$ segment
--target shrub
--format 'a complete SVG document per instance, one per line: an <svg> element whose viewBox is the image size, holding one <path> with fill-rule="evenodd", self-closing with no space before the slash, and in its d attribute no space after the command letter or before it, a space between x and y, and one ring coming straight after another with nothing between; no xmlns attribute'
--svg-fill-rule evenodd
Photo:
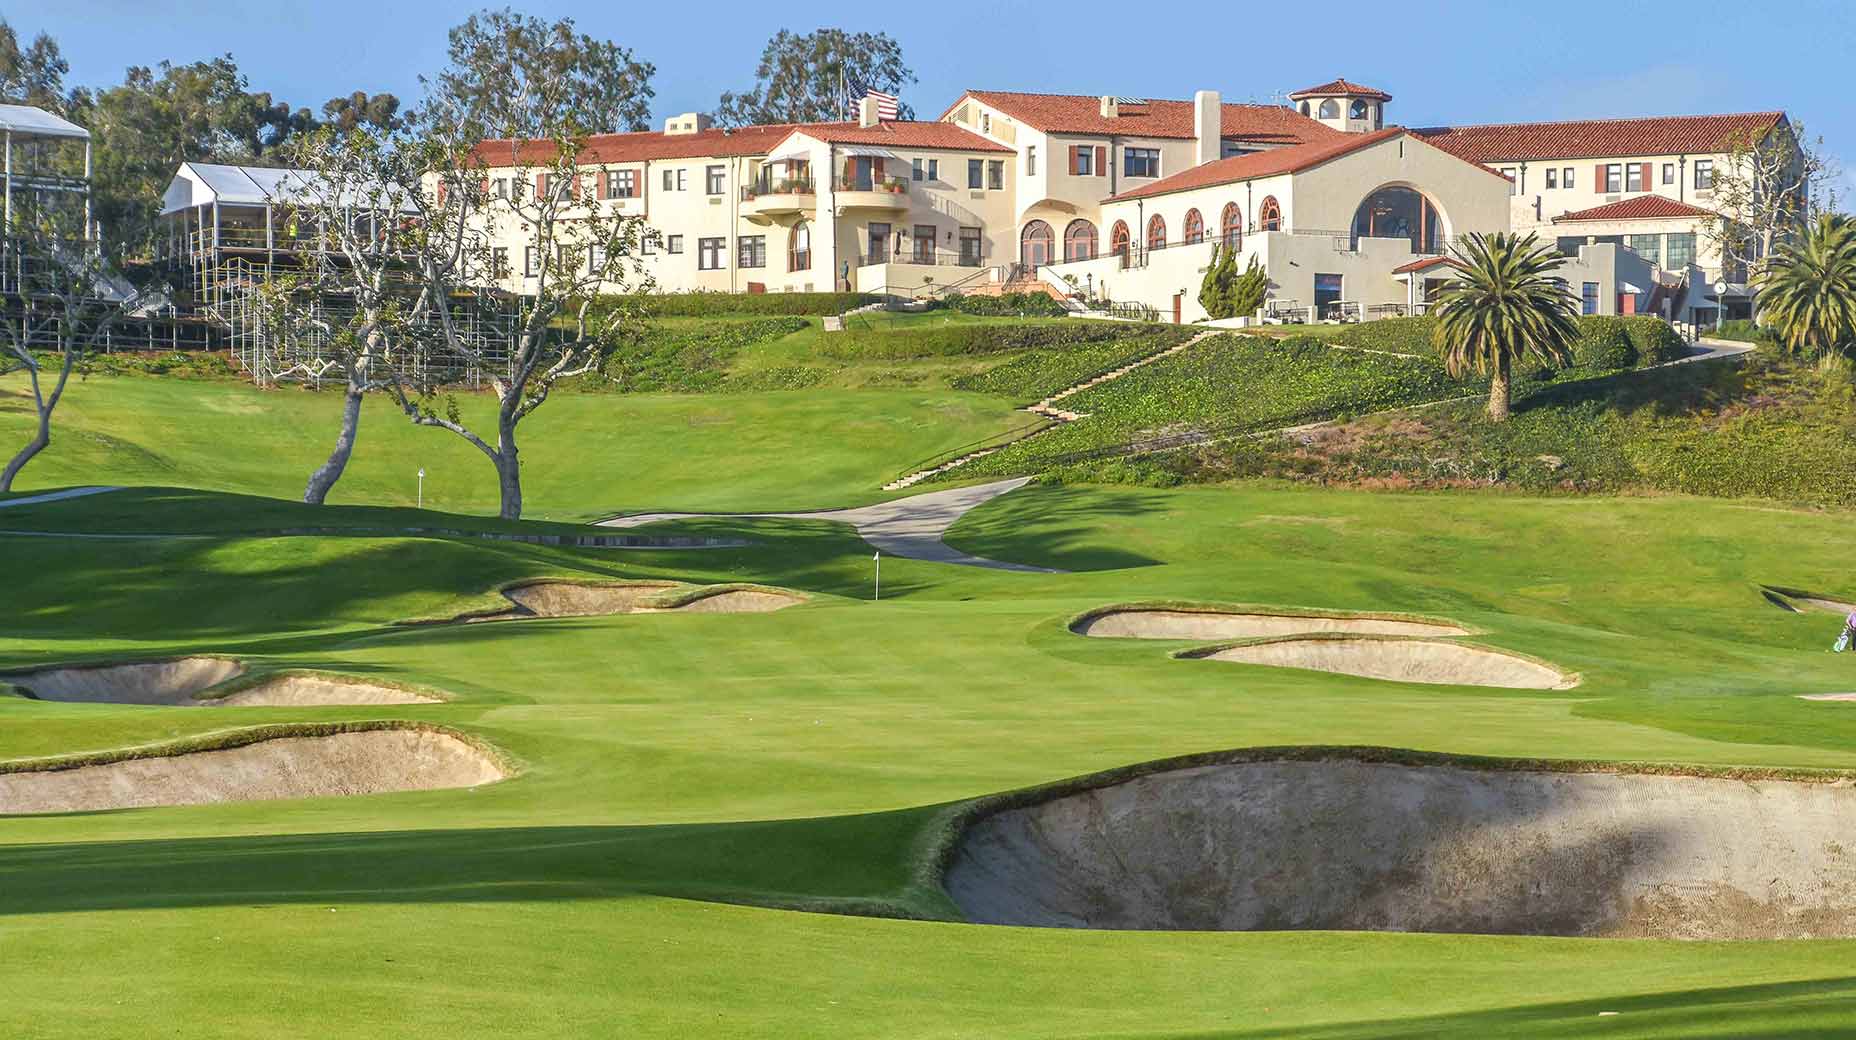
<svg viewBox="0 0 1856 1040"><path fill-rule="evenodd" d="M894 328L852 329L823 338L817 351L823 356L841 360L877 360L995 354L1046 348L1059 348L1142 335L1152 331L1152 326L1081 321L1063 322L921 325Z"/></svg>
<svg viewBox="0 0 1856 1040"><path fill-rule="evenodd" d="M1633 367L1636 360L1636 354L1623 319L1613 316L1587 316L1580 319L1581 337L1572 345L1572 362L1575 367L1596 371L1609 371Z"/></svg>
<svg viewBox="0 0 1856 1040"><path fill-rule="evenodd" d="M950 308L964 314L982 316L1061 316L1067 312L1062 303L1046 293L1036 292L979 296L958 294L948 297L947 304Z"/></svg>
<svg viewBox="0 0 1856 1040"><path fill-rule="evenodd" d="M614 305L622 299L637 305L648 315L659 317L685 317L798 315L802 316L835 315L856 307L875 302L874 296L858 293L767 293L753 294L706 291L622 297L601 297L602 302L610 300Z"/></svg>
<svg viewBox="0 0 1856 1040"><path fill-rule="evenodd" d="M1638 367L1647 367L1675 360L1684 355L1686 343L1667 321L1652 315L1638 315L1621 318L1631 345L1635 351Z"/></svg>
<svg viewBox="0 0 1856 1040"><path fill-rule="evenodd" d="M1436 322L1430 314L1410 317L1388 318L1346 326L1330 340L1340 345L1418 356L1436 356L1438 352L1431 338Z"/></svg>

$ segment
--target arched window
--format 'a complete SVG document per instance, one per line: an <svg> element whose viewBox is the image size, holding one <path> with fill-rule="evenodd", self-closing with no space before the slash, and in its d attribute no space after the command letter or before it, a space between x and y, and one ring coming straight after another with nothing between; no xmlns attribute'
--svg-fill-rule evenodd
<svg viewBox="0 0 1856 1040"><path fill-rule="evenodd" d="M1065 261L1091 259L1095 257L1097 252L1097 231L1093 223L1085 219L1075 219L1067 226L1064 237L1064 257Z"/></svg>
<svg viewBox="0 0 1856 1040"><path fill-rule="evenodd" d="M1041 220L1033 220L1024 227L1021 233L1021 262L1027 269L1033 269L1050 263L1053 257L1054 234L1049 224Z"/></svg>
<svg viewBox="0 0 1856 1040"><path fill-rule="evenodd" d="M1363 120L1367 118L1368 110L1367 104L1364 100L1356 99L1351 101L1349 108L1349 120Z"/></svg>
<svg viewBox="0 0 1856 1040"><path fill-rule="evenodd" d="M1200 211L1196 208L1191 208L1185 216L1183 223L1183 242L1187 244L1194 244L1204 241L1204 223Z"/></svg>
<svg viewBox="0 0 1856 1040"><path fill-rule="evenodd" d="M1125 221L1117 220L1113 226L1111 232L1110 250L1112 254L1126 257L1130 250L1130 241L1131 237L1129 228Z"/></svg>
<svg viewBox="0 0 1856 1040"><path fill-rule="evenodd" d="M1166 248L1166 226L1163 216L1156 214L1148 220L1146 236L1147 248L1152 251Z"/></svg>
<svg viewBox="0 0 1856 1040"><path fill-rule="evenodd" d="M788 272L811 270L810 225L802 220L794 225L789 235L788 250Z"/></svg>
<svg viewBox="0 0 1856 1040"><path fill-rule="evenodd" d="M1338 118L1340 113L1339 103L1335 100L1330 98L1322 101L1319 108L1319 118L1325 120Z"/></svg>
<svg viewBox="0 0 1856 1040"><path fill-rule="evenodd" d="M1357 208L1352 227L1352 238L1356 248L1359 238L1401 238L1408 241L1413 252L1421 254L1440 254L1443 240L1439 211L1428 199L1411 188L1393 185L1381 188L1370 194Z"/></svg>
<svg viewBox="0 0 1856 1040"><path fill-rule="evenodd" d="M1279 204L1273 196L1266 196L1258 210L1258 229L1262 231L1281 231L1282 218Z"/></svg>
<svg viewBox="0 0 1856 1040"><path fill-rule="evenodd" d="M1224 205L1221 215L1220 228L1221 240L1226 247L1234 250L1241 247L1243 231L1241 210L1235 202Z"/></svg>
<svg viewBox="0 0 1856 1040"><path fill-rule="evenodd" d="M1300 103L1299 109L1302 116L1311 116L1312 112L1310 102L1305 100Z"/></svg>

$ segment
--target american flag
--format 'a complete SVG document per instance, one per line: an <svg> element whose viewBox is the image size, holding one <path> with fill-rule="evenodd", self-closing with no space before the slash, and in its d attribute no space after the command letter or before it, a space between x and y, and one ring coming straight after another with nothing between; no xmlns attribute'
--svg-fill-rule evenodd
<svg viewBox="0 0 1856 1040"><path fill-rule="evenodd" d="M895 120L899 118L899 98L898 94L883 92L875 89L855 78L846 78L847 96L846 120L854 120L858 119L858 102L866 98L875 102L878 119Z"/></svg>

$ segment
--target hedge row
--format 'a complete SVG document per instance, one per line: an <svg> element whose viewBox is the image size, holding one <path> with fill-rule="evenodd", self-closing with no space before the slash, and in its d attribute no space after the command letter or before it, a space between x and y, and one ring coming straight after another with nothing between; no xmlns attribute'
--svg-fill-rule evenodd
<svg viewBox="0 0 1856 1040"><path fill-rule="evenodd" d="M1151 332L1152 326L1101 322L1067 321L1018 324L974 324L912 325L895 328L849 328L821 339L818 354L838 360L881 360L997 354L1029 350L1063 348L1139 336Z"/></svg>
<svg viewBox="0 0 1856 1040"><path fill-rule="evenodd" d="M1684 342L1669 324L1656 316L1583 316L1578 319L1583 334L1572 349L1574 367L1602 371L1649 366L1676 359L1683 354ZM1413 355L1436 356L1438 352L1431 338L1437 319L1429 315L1390 318L1348 326L1330 338L1330 342L1353 347Z"/></svg>
<svg viewBox="0 0 1856 1040"><path fill-rule="evenodd" d="M876 297L859 293L772 293L748 294L711 291L693 291L687 293L602 297L601 302L617 303L621 301L637 306L649 316L660 317L760 316L783 315L814 316L840 314L847 310L874 302Z"/></svg>
<svg viewBox="0 0 1856 1040"><path fill-rule="evenodd" d="M954 294L948 297L944 305L964 314L986 316L1061 316L1067 313L1062 303L1047 293L1006 293L998 295L980 296Z"/></svg>

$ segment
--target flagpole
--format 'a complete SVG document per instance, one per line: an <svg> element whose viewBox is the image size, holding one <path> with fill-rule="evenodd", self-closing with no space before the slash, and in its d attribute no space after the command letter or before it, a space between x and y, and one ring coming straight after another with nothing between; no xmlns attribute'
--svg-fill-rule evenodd
<svg viewBox="0 0 1856 1040"><path fill-rule="evenodd" d="M875 562L875 592L874 599L880 602L880 550L873 558Z"/></svg>

